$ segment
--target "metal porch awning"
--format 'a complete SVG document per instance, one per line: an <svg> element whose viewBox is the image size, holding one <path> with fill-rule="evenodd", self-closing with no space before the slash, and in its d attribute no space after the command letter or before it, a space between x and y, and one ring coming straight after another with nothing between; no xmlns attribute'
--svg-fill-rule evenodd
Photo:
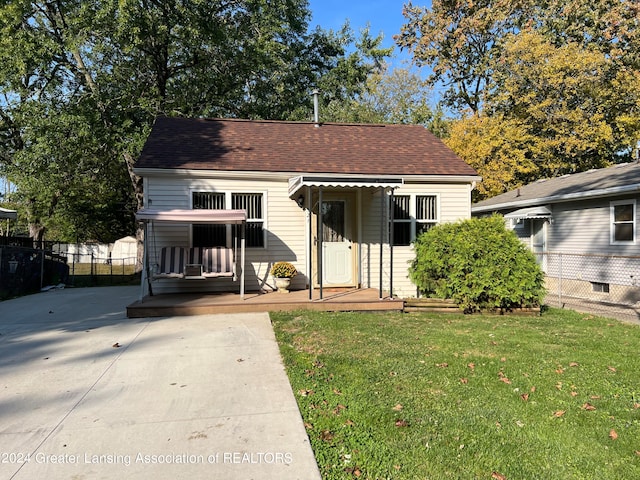
<svg viewBox="0 0 640 480"><path fill-rule="evenodd" d="M316 187L329 188L334 187L345 188L349 187L354 188L366 188L370 187L381 188L396 188L401 186L404 182L403 178L383 177L350 177L326 176L298 176L290 178L288 191L289 197L292 197L304 187Z"/></svg>
<svg viewBox="0 0 640 480"><path fill-rule="evenodd" d="M534 206L536 207L531 207L519 209L504 215L504 218L509 219L519 220L526 219L548 219L552 217L551 209L547 206Z"/></svg>

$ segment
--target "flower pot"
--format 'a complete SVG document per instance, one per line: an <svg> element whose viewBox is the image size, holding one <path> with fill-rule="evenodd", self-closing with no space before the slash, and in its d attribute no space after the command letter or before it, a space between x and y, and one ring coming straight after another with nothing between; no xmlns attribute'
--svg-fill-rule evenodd
<svg viewBox="0 0 640 480"><path fill-rule="evenodd" d="M289 287L291 282L291 278L274 277L276 288L277 286L277 291L280 293L289 293Z"/></svg>

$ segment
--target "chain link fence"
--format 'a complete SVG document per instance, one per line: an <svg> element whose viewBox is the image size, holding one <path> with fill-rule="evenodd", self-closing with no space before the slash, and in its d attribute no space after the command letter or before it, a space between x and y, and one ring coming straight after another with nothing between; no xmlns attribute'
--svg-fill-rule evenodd
<svg viewBox="0 0 640 480"><path fill-rule="evenodd" d="M547 296L545 302L549 306L576 310L625 320L640 321L640 256L626 256L561 253L539 253L536 258L546 274Z"/></svg>

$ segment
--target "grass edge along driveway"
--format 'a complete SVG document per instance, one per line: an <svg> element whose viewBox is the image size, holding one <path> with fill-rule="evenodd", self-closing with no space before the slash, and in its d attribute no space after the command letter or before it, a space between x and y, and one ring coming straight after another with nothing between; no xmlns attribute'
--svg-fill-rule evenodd
<svg viewBox="0 0 640 480"><path fill-rule="evenodd" d="M445 478L480 479L547 479L640 478L640 327L587 314L552 309L540 317L481 316L418 314L329 313L315 312L271 313L271 317L285 364L323 479L441 479Z"/></svg>

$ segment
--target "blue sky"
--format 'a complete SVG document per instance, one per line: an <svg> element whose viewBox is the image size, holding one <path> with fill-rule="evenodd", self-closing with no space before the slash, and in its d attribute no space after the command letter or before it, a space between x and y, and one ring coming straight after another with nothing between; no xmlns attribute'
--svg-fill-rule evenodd
<svg viewBox="0 0 640 480"><path fill-rule="evenodd" d="M371 34L375 36L380 33L384 33L384 47L393 46L393 35L399 33L402 26L406 21L402 14L403 6L409 0L309 0L310 9L312 13L312 18L310 24L312 28L318 25L325 29L339 29L344 23L348 19L352 28L356 34L369 23ZM404 59L410 59L406 52L401 53L397 45L394 51L398 58L399 63ZM414 0L413 4L417 6L431 6L431 0Z"/></svg>

